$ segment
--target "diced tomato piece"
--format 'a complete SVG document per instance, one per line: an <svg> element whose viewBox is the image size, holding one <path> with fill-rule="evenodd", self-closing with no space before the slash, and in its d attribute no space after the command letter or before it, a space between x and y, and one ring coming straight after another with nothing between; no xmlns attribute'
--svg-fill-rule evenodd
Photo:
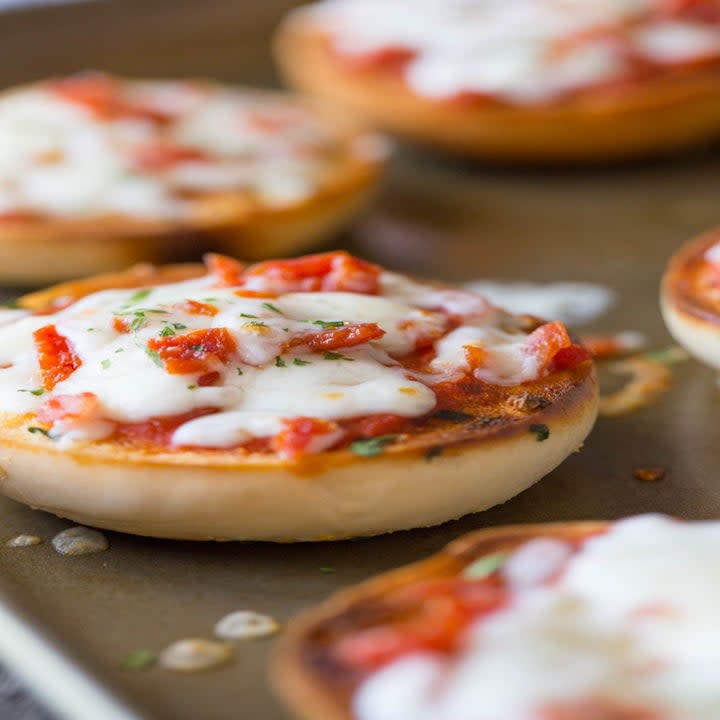
<svg viewBox="0 0 720 720"><path fill-rule="evenodd" d="M312 350L322 350L329 351L348 348L379 339L386 334L376 323L359 323L341 326L337 328L328 328L316 333L312 333L301 335L293 339L288 343L288 347L305 346Z"/></svg>
<svg viewBox="0 0 720 720"><path fill-rule="evenodd" d="M37 316L43 316L52 315L70 306L76 302L78 298L73 297L68 295L69 296L63 296L55 299L47 306L32 311L32 315Z"/></svg>
<svg viewBox="0 0 720 720"><path fill-rule="evenodd" d="M272 449L283 457L290 459L296 459L306 454L319 451L326 448L324 440L336 435L338 430L337 424L326 420L309 417L297 417L284 420L285 428L273 438Z"/></svg>
<svg viewBox="0 0 720 720"><path fill-rule="evenodd" d="M98 415L100 408L99 400L95 394L90 392L85 392L78 394L60 395L47 399L40 408L37 415L38 421L51 425L56 422L63 421L75 421L90 418Z"/></svg>
<svg viewBox="0 0 720 720"><path fill-rule="evenodd" d="M592 359L593 355L588 349L581 345L574 344L567 347L563 348L556 353L552 360L551 367L552 370L561 370L570 369L588 360Z"/></svg>
<svg viewBox="0 0 720 720"><path fill-rule="evenodd" d="M245 265L236 259L223 255L214 253L207 253L203 259L209 273L217 278L217 287L234 287L242 284L242 277L245 269Z"/></svg>
<svg viewBox="0 0 720 720"><path fill-rule="evenodd" d="M172 117L155 109L134 104L129 102L122 97L122 86L121 81L106 75L98 73L90 73L72 76L55 81L50 84L50 89L64 99L85 107L101 118L111 120L125 117L148 120L160 124L168 123Z"/></svg>
<svg viewBox="0 0 720 720"><path fill-rule="evenodd" d="M380 267L354 257L343 251L338 251L305 256L293 259L267 261L251 267L246 273L247 278L262 278L270 290L277 292L302 292L325 291L351 292L365 294L376 294L379 289Z"/></svg>
<svg viewBox="0 0 720 720"><path fill-rule="evenodd" d="M661 720L661 714L649 708L636 705L631 706L613 701L600 698L591 698L583 700L553 703L540 710L539 716L541 720Z"/></svg>
<svg viewBox="0 0 720 720"><path fill-rule="evenodd" d="M527 353L536 357L542 370L549 369L551 362L558 352L564 348L568 347L573 344L563 323L557 321L544 324L532 332L526 339L524 343L524 348Z"/></svg>
<svg viewBox="0 0 720 720"><path fill-rule="evenodd" d="M376 51L359 54L352 54L346 53L342 55L343 62L353 69L358 70L376 68L389 71L402 69L416 55L415 51L409 48L399 47L385 47Z"/></svg>
<svg viewBox="0 0 720 720"><path fill-rule="evenodd" d="M408 422L407 418L401 416L390 414L376 414L358 418L351 419L342 422L342 427L344 431L344 439L348 441L360 438L371 438L397 432Z"/></svg>
<svg viewBox="0 0 720 720"><path fill-rule="evenodd" d="M660 18L666 18L694 20L708 23L712 23L720 21L720 4L716 2L708 2L708 0L661 0L657 4L657 8L655 12L656 16Z"/></svg>
<svg viewBox="0 0 720 720"><path fill-rule="evenodd" d="M203 375L199 377L197 381L197 385L201 387L211 386L215 384L219 381L221 376L219 372L213 371Z"/></svg>
<svg viewBox="0 0 720 720"><path fill-rule="evenodd" d="M198 408L182 414L153 418L144 422L119 424L116 428L115 435L117 439L124 440L134 444L150 445L164 447L170 446L172 435L179 426L196 418L218 412L216 408Z"/></svg>
<svg viewBox="0 0 720 720"><path fill-rule="evenodd" d="M335 654L341 661L365 670L373 670L407 653L423 650L448 653L454 649L463 630L472 622L482 616L497 611L506 604L508 593L499 582L492 580L470 581L460 578L446 578L421 583L401 589L387 598L388 606L398 619L395 623L359 631L340 640L336 645Z"/></svg>
<svg viewBox="0 0 720 720"><path fill-rule="evenodd" d="M197 161L203 161L208 159L208 154L198 149L176 145L158 143L142 147L135 153L134 162L139 169L150 171L161 171L166 170L179 163Z"/></svg>
<svg viewBox="0 0 720 720"><path fill-rule="evenodd" d="M122 334L130 332L130 326L126 319L117 316L113 318L112 326L115 331Z"/></svg>
<svg viewBox="0 0 720 720"><path fill-rule="evenodd" d="M239 297L252 298L265 298L265 299L277 297L277 293L264 291L254 290L239 289L234 291L234 294Z"/></svg>
<svg viewBox="0 0 720 720"><path fill-rule="evenodd" d="M68 339L58 333L55 325L46 325L36 330L33 334L38 355L38 361L45 390L52 390L57 384L70 376L76 369L82 365L82 361L74 352Z"/></svg>
<svg viewBox="0 0 720 720"><path fill-rule="evenodd" d="M216 362L226 363L236 350L236 345L234 339L226 328L199 329L184 335L154 338L150 339L148 343L149 350L156 352L164 363L168 374L184 374L203 373L211 371L211 365Z"/></svg>
<svg viewBox="0 0 720 720"><path fill-rule="evenodd" d="M174 305L173 307L178 310L189 314L198 315L213 316L217 315L219 311L217 307L211 304L197 301L190 299L188 299Z"/></svg>
<svg viewBox="0 0 720 720"><path fill-rule="evenodd" d="M116 80L106 75L98 73L91 73L87 74L75 75L52 82L52 89L65 99L95 109L109 106L115 102L119 92L119 85Z"/></svg>
<svg viewBox="0 0 720 720"><path fill-rule="evenodd" d="M339 640L334 649L333 653L340 662L365 671L371 671L388 664L396 659L409 654L423 651L427 649L424 639L409 633L401 626L385 625L351 634Z"/></svg>
<svg viewBox="0 0 720 720"><path fill-rule="evenodd" d="M291 127L293 123L293 119L287 116L276 115L268 113L263 113L258 111L249 113L246 116L247 125L253 130L264 133L277 133Z"/></svg>

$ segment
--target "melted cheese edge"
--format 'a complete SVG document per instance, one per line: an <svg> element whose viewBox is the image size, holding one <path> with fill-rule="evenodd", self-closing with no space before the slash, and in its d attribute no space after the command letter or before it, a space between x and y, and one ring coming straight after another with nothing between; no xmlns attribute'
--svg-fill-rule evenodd
<svg viewBox="0 0 720 720"><path fill-rule="evenodd" d="M483 374L488 381L512 384L531 378L538 365L522 344L526 333L510 334L495 327L500 319L507 325L509 316L477 295L461 290L440 290L392 273L381 275L382 294L374 296L341 292L287 293L269 301L236 296L232 288L214 289L212 276L148 289L147 294L133 290L107 290L94 293L49 317L9 311L0 321L0 408L17 414L35 413L49 397L92 392L101 402L97 417L56 422L51 432L62 445L109 436L117 423L131 423L212 407L221 411L188 421L177 429L172 440L176 446L231 447L249 439L274 435L282 428L282 419L303 416L334 420L384 413L416 418L431 411L436 404L432 383L453 377L464 364L462 344L492 343L494 362ZM147 342L165 332L180 335L206 328L227 328L237 347L236 361L210 368L220 373L220 380L214 386L197 386L198 375L171 374L147 350ZM283 353L283 346L291 337L323 330L316 322L376 322L386 333L381 339L341 351L341 359L331 359L302 347ZM82 365L50 391L43 392L33 331L52 323L82 361ZM439 354L435 371L431 377L415 378L395 360L413 351L419 337L439 338L436 344ZM176 306L187 299L213 304L219 311L212 317L187 313ZM120 333L112 325L117 316L129 322L141 318L134 332ZM448 314L464 310L464 325L448 333Z"/></svg>
<svg viewBox="0 0 720 720"><path fill-rule="evenodd" d="M152 219L183 219L191 210L183 194L233 190L251 193L268 206L282 206L306 200L326 181L343 148L314 114L290 100L267 93L198 86L180 82L120 82L122 98L173 116L171 123L159 127L150 120L136 119L101 120L82 105L66 100L42 85L9 93L0 98L0 212L27 211L63 217L82 217L116 213ZM142 148L164 143L202 151L208 159L176 162L166 169L151 171L138 166L134 159ZM356 149L359 155L364 153L361 142Z"/></svg>
<svg viewBox="0 0 720 720"><path fill-rule="evenodd" d="M660 65L690 61L701 57L720 55L720 27L698 21L646 21L646 15L660 4L655 0L489 0L393 0L324 0L304 12L331 34L336 50L348 56L363 56L395 48L409 49L417 53L404 70L408 85L420 95L443 100L467 92L493 95L511 102L525 103L542 101L573 90L613 80L625 71L628 63L613 39L598 35L562 53L554 50L560 42L604 27L617 28L634 22L636 27L626 32L631 52Z"/></svg>
<svg viewBox="0 0 720 720"><path fill-rule="evenodd" d="M546 575L537 568L563 564L570 551L561 541L538 539L519 549L503 569L516 594L508 607L474 626L466 633L460 655L450 660L431 653L416 653L396 661L367 679L355 695L354 706L358 720L450 720L461 717L470 720L542 720L541 708L597 698L655 712L665 720L716 720L720 715L720 667L718 660L720 633L717 610L720 599L720 522L681 523L662 516L647 515L617 522L607 534L588 540L581 551L571 557L558 584L540 585Z"/></svg>

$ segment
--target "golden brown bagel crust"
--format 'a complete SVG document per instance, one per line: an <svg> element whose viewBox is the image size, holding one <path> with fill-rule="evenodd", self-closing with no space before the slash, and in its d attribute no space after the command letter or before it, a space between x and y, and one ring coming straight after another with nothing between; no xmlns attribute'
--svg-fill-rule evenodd
<svg viewBox="0 0 720 720"><path fill-rule="evenodd" d="M42 216L8 220L0 219L0 283L21 286L53 282L122 269L140 262L160 262L199 256L206 251L218 251L251 259L263 259L292 254L325 241L367 205L377 185L382 170L384 149L363 147L363 140L382 142L378 137L369 138L361 126L338 117L320 104L305 103L317 113L341 146L336 165L313 194L306 199L285 205L269 206L243 191L202 193L193 199L188 220L145 219L122 214L77 218ZM282 95L278 92L262 91L270 97ZM8 92L22 92L28 85Z"/></svg>
<svg viewBox="0 0 720 720"><path fill-rule="evenodd" d="M552 537L570 540L604 531L609 523L595 522L571 522L573 523L525 524L485 529L462 536L429 558L380 575L358 585L337 593L316 607L306 611L290 623L274 654L271 668L273 685L277 693L299 720L354 720L349 707L354 683L330 655L328 648L333 639L373 623L373 616L389 592L423 581L457 575L466 566L481 557L498 552L507 552L536 537Z"/></svg>
<svg viewBox="0 0 720 720"><path fill-rule="evenodd" d="M34 416L0 415L0 491L12 498L81 522L138 534L189 539L314 540L377 534L399 529L431 525L504 502L552 470L580 445L591 429L597 413L597 383L592 363L588 361L523 386L485 390L463 398L466 415L455 419L431 414L418 420L380 455L366 459L345 448L306 456L299 462L290 462L272 454L218 449L178 450L161 446L129 444L112 439L75 445L60 451L50 439L27 430L35 424ZM132 287L176 281L203 273L200 265L156 267L141 266L130 271L66 284L21 298L18 305L40 311L104 288ZM540 443L535 425L546 424L550 435Z"/></svg>
<svg viewBox="0 0 720 720"><path fill-rule="evenodd" d="M704 255L710 247L720 241L720 229L714 228L682 246L672 257L664 274L661 287L661 307L664 319L668 329L678 342L701 361L720 370L720 308L707 297L703 295L700 275L705 264Z"/></svg>
<svg viewBox="0 0 720 720"><path fill-rule="evenodd" d="M421 97L410 90L399 73L379 67L353 68L331 48L328 37L306 18L297 13L288 16L275 38L275 53L281 71L291 86L352 110L381 127L413 140L448 151L495 161L541 163L603 162L664 153L708 141L720 135L720 69L683 69L615 90L591 91L544 104L523 106L483 101L441 102Z"/></svg>

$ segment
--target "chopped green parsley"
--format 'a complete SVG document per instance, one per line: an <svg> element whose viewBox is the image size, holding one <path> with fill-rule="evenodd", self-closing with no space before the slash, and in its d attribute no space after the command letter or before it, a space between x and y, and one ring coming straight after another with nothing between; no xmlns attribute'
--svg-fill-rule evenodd
<svg viewBox="0 0 720 720"><path fill-rule="evenodd" d="M464 568L462 575L465 579L476 580L487 578L503 566L508 557L508 553L502 552L498 552L479 558Z"/></svg>
<svg viewBox="0 0 720 720"><path fill-rule="evenodd" d="M534 424L529 426L529 431L536 434L536 438L538 442L542 442L548 439L550 435L550 430L546 424Z"/></svg>
<svg viewBox="0 0 720 720"><path fill-rule="evenodd" d="M331 321L315 320L312 324L320 326L324 328L332 328L341 327L345 325L345 321Z"/></svg>
<svg viewBox="0 0 720 720"><path fill-rule="evenodd" d="M120 660L120 664L125 668L131 670L145 670L152 666L156 660L155 654L148 650L140 649L130 653Z"/></svg>
<svg viewBox="0 0 720 720"><path fill-rule="evenodd" d="M399 436L395 434L388 434L370 438L357 440L351 443L350 448L353 453L365 457L372 457L383 453L386 447L394 442Z"/></svg>
<svg viewBox="0 0 720 720"><path fill-rule="evenodd" d="M425 461L430 462L435 458L442 454L444 449L442 445L438 445L430 448L426 451L425 456Z"/></svg>
<svg viewBox="0 0 720 720"><path fill-rule="evenodd" d="M158 352L146 346L145 351L149 358L159 367L163 367L163 362Z"/></svg>
<svg viewBox="0 0 720 720"><path fill-rule="evenodd" d="M335 360L354 361L355 359L341 354L330 351L326 351L323 355L324 359L329 360Z"/></svg>

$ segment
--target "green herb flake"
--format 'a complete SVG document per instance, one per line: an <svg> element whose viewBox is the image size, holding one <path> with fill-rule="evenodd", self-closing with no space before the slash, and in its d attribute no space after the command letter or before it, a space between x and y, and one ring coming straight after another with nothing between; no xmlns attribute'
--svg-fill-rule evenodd
<svg viewBox="0 0 720 720"><path fill-rule="evenodd" d="M320 567L319 569L321 573L326 574L331 574L336 572L336 568L327 566L328 567Z"/></svg>
<svg viewBox="0 0 720 720"><path fill-rule="evenodd" d="M139 671L147 669L154 665L156 658L155 654L148 650L140 649L130 653L120 660L121 667L131 670Z"/></svg>
<svg viewBox="0 0 720 720"><path fill-rule="evenodd" d="M427 462L431 462L435 458L439 456L443 453L444 449L442 445L438 445L432 447L427 450L424 457Z"/></svg>
<svg viewBox="0 0 720 720"><path fill-rule="evenodd" d="M106 370L107 369L111 366L111 361L108 359L103 359L100 364L102 369Z"/></svg>
<svg viewBox="0 0 720 720"><path fill-rule="evenodd" d="M536 434L536 438L538 442L542 442L548 439L550 435L550 430L546 424L534 424L529 426L529 431Z"/></svg>
<svg viewBox="0 0 720 720"><path fill-rule="evenodd" d="M267 302L263 302L261 306L265 309L278 314L282 314L282 311L277 307L271 303Z"/></svg>
<svg viewBox="0 0 720 720"><path fill-rule="evenodd" d="M134 332L136 332L141 329L147 325L147 321L143 315L137 315L132 321L130 325L130 329Z"/></svg>
<svg viewBox="0 0 720 720"><path fill-rule="evenodd" d="M19 389L18 392L26 392L31 394L35 396L40 396L44 394L45 390L42 388L37 388L33 389Z"/></svg>
<svg viewBox="0 0 720 720"><path fill-rule="evenodd" d="M118 348L114 351L116 354L122 352L124 352L124 348L120 347L121 348Z"/></svg>
<svg viewBox="0 0 720 720"><path fill-rule="evenodd" d="M173 329L178 330L182 330L187 329L187 326L181 323L172 323L172 325Z"/></svg>
<svg viewBox="0 0 720 720"><path fill-rule="evenodd" d="M236 367L237 374L238 376L242 376L244 374L243 371L240 367Z"/></svg>
<svg viewBox="0 0 720 720"><path fill-rule="evenodd" d="M92 332L97 330L98 329L93 327L90 327L86 328L87 333L88 332Z"/></svg>
<svg viewBox="0 0 720 720"><path fill-rule="evenodd" d="M328 360L337 361L335 360L353 361L356 359L348 357L341 354L329 351L325 351L323 355L324 359Z"/></svg>
<svg viewBox="0 0 720 720"><path fill-rule="evenodd" d="M467 413L450 409L443 409L434 413L434 417L441 419L448 420L457 423L463 423L470 420L474 417Z"/></svg>
<svg viewBox="0 0 720 720"><path fill-rule="evenodd" d="M219 300L219 298L215 297L208 297L202 299L202 302L211 303L220 301Z"/></svg>
<svg viewBox="0 0 720 720"><path fill-rule="evenodd" d="M134 304L143 300L147 298L153 291L152 289L141 289L132 294L127 300L125 304Z"/></svg>
<svg viewBox="0 0 720 720"><path fill-rule="evenodd" d="M50 439L53 439L48 430L37 426L31 426L26 429L33 434L40 434Z"/></svg>
<svg viewBox="0 0 720 720"><path fill-rule="evenodd" d="M382 454L387 446L393 443L399 436L395 434L389 434L370 438L357 440L351 443L350 447L351 451L357 455L364 457L373 457Z"/></svg>
<svg viewBox="0 0 720 720"><path fill-rule="evenodd" d="M286 367L287 365L284 359L280 356L276 356L275 359L275 366L278 367Z"/></svg>
<svg viewBox="0 0 720 720"><path fill-rule="evenodd" d="M311 324L317 325L323 328L332 328L341 327L345 325L345 321L330 321L316 320Z"/></svg>
<svg viewBox="0 0 720 720"><path fill-rule="evenodd" d="M197 389L198 386L195 384L190 384L192 385L188 385L187 388L189 390L193 390Z"/></svg>
<svg viewBox="0 0 720 720"><path fill-rule="evenodd" d="M510 554L503 552L499 552L484 556L466 566L462 573L463 578L471 580L480 580L488 577L494 573L502 567Z"/></svg>
<svg viewBox="0 0 720 720"><path fill-rule="evenodd" d="M162 337L175 336L176 334L175 330L173 330L173 328L168 325L163 328L159 334Z"/></svg>
<svg viewBox="0 0 720 720"><path fill-rule="evenodd" d="M246 313L240 313L240 317L254 319L258 319L258 316Z"/></svg>
<svg viewBox="0 0 720 720"><path fill-rule="evenodd" d="M159 367L163 367L164 365L162 360L158 352L146 346L145 351L148 356L153 362L153 363Z"/></svg>
<svg viewBox="0 0 720 720"><path fill-rule="evenodd" d="M297 366L304 366L312 364L312 362L311 361L307 361L297 357L293 359L293 364Z"/></svg>

